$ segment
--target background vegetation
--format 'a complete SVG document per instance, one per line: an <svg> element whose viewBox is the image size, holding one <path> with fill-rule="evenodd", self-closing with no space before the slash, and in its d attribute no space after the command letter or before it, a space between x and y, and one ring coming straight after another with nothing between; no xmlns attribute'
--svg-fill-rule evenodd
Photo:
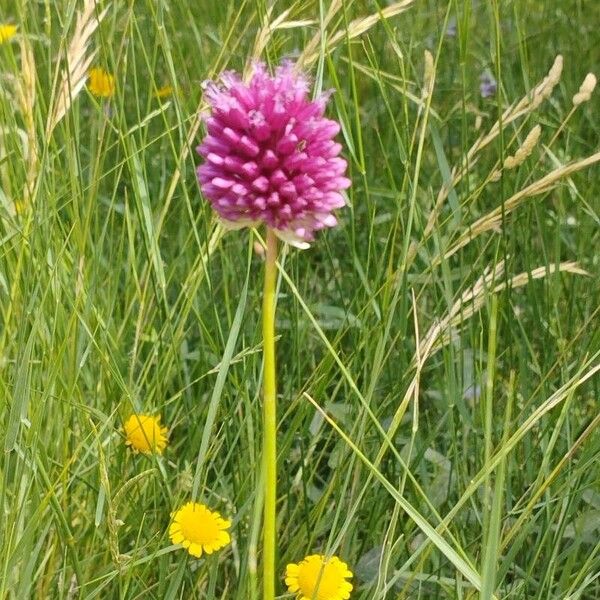
<svg viewBox="0 0 600 600"><path fill-rule="evenodd" d="M18 25L18 35L0 46L0 419L4 452L0 469L0 598L228 598L258 598L260 434L260 304L262 261L253 232L223 234L197 188L195 147L201 136L202 81L227 68L243 69L257 54L274 65L283 57L302 58L318 89L335 88L330 114L341 120L353 186L339 227L322 235L310 251L282 255L278 313L280 410L279 569L311 552L335 552L355 572L353 598L474 598L489 598L600 598L599 329L600 205L598 95L572 112L572 99L587 72L600 65L600 7L584 0L444 1L306 0L295 2L179 0L99 0L86 15L89 24L106 10L99 27L88 36L77 19L91 4L86 0L0 0L1 19ZM169 513L191 497L194 488L201 499L232 519L233 544L217 555L196 561L167 540ZM163 457L135 455L123 444L122 423L133 411L160 414L171 439ZM81 87L87 68L97 64L116 75L116 96L102 101ZM542 135L527 159L494 182L488 178L539 123ZM565 64L554 88L534 107L531 103L559 53ZM479 76L486 71L497 80L497 93L482 99ZM506 109L526 97L522 114L512 120ZM486 147L473 146L500 120ZM66 72L72 95L60 96ZM166 98L155 96L167 84L175 91Z"/></svg>

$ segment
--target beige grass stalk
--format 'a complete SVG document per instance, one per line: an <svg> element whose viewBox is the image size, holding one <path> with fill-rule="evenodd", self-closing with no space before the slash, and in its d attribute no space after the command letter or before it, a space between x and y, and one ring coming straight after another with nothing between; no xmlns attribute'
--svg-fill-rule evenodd
<svg viewBox="0 0 600 600"><path fill-rule="evenodd" d="M37 79L35 61L31 45L27 36L22 36L20 41L21 57L21 73L16 88L16 94L22 118L24 123L27 141L25 159L27 167L26 181L22 200L25 206L30 204L38 174L39 166L39 156L34 114L36 98L36 85Z"/></svg>
<svg viewBox="0 0 600 600"><path fill-rule="evenodd" d="M508 288L512 289L525 286L532 280L539 279L549 276L558 271L585 276L590 274L578 266L577 262L569 261L563 262L558 265L540 266L531 271L523 272L513 276L506 282L494 283L501 279L504 269L504 264L501 260L494 269L483 274L476 282L473 287L465 291L461 297L451 308L448 314L437 324L432 327L427 335L434 338L430 345L432 355L449 343L456 337L458 327L480 310L484 306L488 293L497 294Z"/></svg>
<svg viewBox="0 0 600 600"><path fill-rule="evenodd" d="M273 5L267 9L264 19L264 22L255 39L252 54L252 58L259 58L266 48L271 38L274 31L279 30L291 29L301 27L305 27L316 24L316 20L298 20L286 21L286 20L292 9L288 8L272 20L271 17L273 10Z"/></svg>
<svg viewBox="0 0 600 600"><path fill-rule="evenodd" d="M563 68L562 56L558 55L546 77L527 95L514 105L506 109L501 119L496 122L485 136L480 137L469 150L461 166L453 168L451 183L443 185L438 194L435 205L428 218L420 244L431 235L444 203L450 192L459 182L466 173L478 160L478 153L495 139L500 131L500 121L505 126L522 116L529 114L538 107L545 99L549 98L560 79ZM443 256L447 258L480 234L492 229L498 229L502 221L502 211L511 212L526 198L543 193L553 188L559 180L600 160L599 153L556 169L547 175L514 194L505 204L477 220ZM539 140L541 129L537 126L531 130L523 143L516 153L505 160L502 168L509 169L516 168L529 156ZM548 147L553 143L579 104L589 100L596 84L596 77L590 73L585 79L577 95L573 97L574 106L550 141ZM418 250L419 242L412 242L408 252L407 267L411 264ZM499 180L501 171L497 168L489 176L485 183ZM436 257L432 263L434 267L441 262L441 257Z"/></svg>
<svg viewBox="0 0 600 600"><path fill-rule="evenodd" d="M558 55L548 73L544 79L519 101L505 110L501 119L497 120L490 129L487 134L479 138L468 151L461 167L456 170L456 177L460 180L469 168L476 162L476 155L483 149L496 139L500 132L501 126L504 128L517 119L528 114L540 106L542 102L550 97L555 87L560 80L563 68L563 59L561 55Z"/></svg>
<svg viewBox="0 0 600 600"><path fill-rule="evenodd" d="M443 256L447 259L484 232L500 228L504 217L514 211L528 198L542 194L552 189L563 179L574 173L600 161L600 151L590 156L563 166L556 169L514 194L500 206L482 217L466 228L459 238ZM432 262L432 266L438 265L442 260L439 255Z"/></svg>
<svg viewBox="0 0 600 600"><path fill-rule="evenodd" d="M332 51L344 40L350 40L360 36L368 31L381 21L390 18L408 10L415 0L404 0L394 3L369 16L358 18L349 23L348 27L333 33L325 45L324 51L328 54ZM299 68L307 68L318 59L320 52L320 46L322 42L322 33L320 29L311 39L300 56L297 62ZM323 20L321 27L324 31L328 27L334 17L343 7L343 0L333 0Z"/></svg>
<svg viewBox="0 0 600 600"><path fill-rule="evenodd" d="M300 55L297 62L297 66L299 69L307 67L319 57L319 50L322 40L322 34L319 30L309 41ZM324 16L320 25L320 29L326 30L334 17L342 8L343 4L342 0L332 0L328 10Z"/></svg>
<svg viewBox="0 0 600 600"><path fill-rule="evenodd" d="M556 131L547 146L547 148L550 148L567 125L579 106L589 101L596 86L596 76L592 73L588 73L579 89L578 93L573 96L573 106Z"/></svg>
<svg viewBox="0 0 600 600"><path fill-rule="evenodd" d="M65 65L61 70L60 65L57 70L46 128L46 137L50 136L58 124L62 120L85 85L89 68L96 55L96 51L89 51L89 44L93 34L108 11L108 6L100 14L96 15L97 5L96 0L84 0L82 10L78 13L74 31L65 53Z"/></svg>
<svg viewBox="0 0 600 600"><path fill-rule="evenodd" d="M494 123L487 134L480 136L467 152L460 164L452 168L450 182L443 184L438 193L434 207L430 213L420 242L413 241L410 246L407 261L409 267L416 255L419 247L432 233L437 222L442 209L450 193L468 172L477 162L479 158L478 154L493 141L497 138L501 130L501 123L503 128L519 118L529 114L538 107L546 99L550 97L561 76L563 68L563 59L561 55L557 55L547 75L526 95L517 102L506 109L501 118Z"/></svg>

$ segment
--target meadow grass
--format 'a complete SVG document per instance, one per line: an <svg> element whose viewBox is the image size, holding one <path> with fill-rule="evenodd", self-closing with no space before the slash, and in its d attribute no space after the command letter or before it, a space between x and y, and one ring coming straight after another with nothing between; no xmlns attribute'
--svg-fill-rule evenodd
<svg viewBox="0 0 600 600"><path fill-rule="evenodd" d="M228 68L243 70L253 55L276 65L282 57L298 58L313 77L315 90L335 88L330 111L339 121L352 184L338 227L320 236L310 251L285 250L280 256L277 309L279 408L278 573L310 553L337 554L355 574L352 599L453 598L600 599L600 419L598 407L600 358L600 170L598 96L572 110L572 100L587 72L600 66L600 8L584 0L451 1L247 0L0 1L1 19L18 25L18 34L0 47L0 414L3 451L0 469L0 598L260 599L261 353L262 232L224 233L197 188L195 147L201 136L202 81ZM198 561L168 540L169 514L194 496L232 520L232 545ZM124 443L122 423L134 412L160 415L170 434L164 456L134 454ZM115 75L115 97L99 100L83 85L90 66L101 66ZM478 79L486 69L498 82L498 93L483 100ZM527 157L517 151L536 124L542 131ZM560 53L565 61L557 80L541 84ZM524 159L515 169L503 161L511 155ZM169 84L174 93L159 100L156 92Z"/></svg>

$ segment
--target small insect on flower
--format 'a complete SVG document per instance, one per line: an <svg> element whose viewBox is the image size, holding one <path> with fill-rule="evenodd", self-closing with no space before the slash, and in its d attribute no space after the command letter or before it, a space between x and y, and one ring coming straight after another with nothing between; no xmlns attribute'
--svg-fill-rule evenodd
<svg viewBox="0 0 600 600"><path fill-rule="evenodd" d="M345 563L335 556L328 558L323 555L310 555L297 564L288 564L286 569L285 580L289 592L296 594L297 600L346 600L350 598L350 593L354 587L348 580L354 576Z"/></svg>
<svg viewBox="0 0 600 600"><path fill-rule="evenodd" d="M114 76L109 73L100 67L95 67L90 70L88 74L89 78L88 88L93 95L100 98L109 98L113 96L115 92L115 85Z"/></svg>
<svg viewBox="0 0 600 600"><path fill-rule="evenodd" d="M131 446L136 452L140 452L144 454L150 454L154 453L161 454L167 445L168 440L166 427L161 427L160 420L160 416L155 416L139 414L135 414L130 416L124 425L124 429L126 437L126 445Z"/></svg>
<svg viewBox="0 0 600 600"><path fill-rule="evenodd" d="M287 62L278 67L272 77L263 63L256 62L248 83L243 82L235 72L224 72L218 82L204 83L205 97L211 109L206 121L208 134L197 150L206 161L198 169L198 176L203 193L226 225L234 229L266 223L282 241L307 249L315 231L338 224L333 211L346 205L340 192L350 186L350 180L345 177L347 162L339 156L343 146L333 140L340 130L340 124L324 116L330 92L322 94L314 100L309 99L309 82L306 76L296 71L293 63Z"/></svg>
<svg viewBox="0 0 600 600"><path fill-rule="evenodd" d="M218 512L209 510L204 504L189 502L171 515L173 520L169 528L169 537L174 544L180 544L193 556L199 558L204 553L211 554L229 544L231 540L229 533L226 531L231 525L230 521L223 518Z"/></svg>
<svg viewBox="0 0 600 600"><path fill-rule="evenodd" d="M16 34L17 29L16 25L10 24L0 24L0 44L10 41Z"/></svg>

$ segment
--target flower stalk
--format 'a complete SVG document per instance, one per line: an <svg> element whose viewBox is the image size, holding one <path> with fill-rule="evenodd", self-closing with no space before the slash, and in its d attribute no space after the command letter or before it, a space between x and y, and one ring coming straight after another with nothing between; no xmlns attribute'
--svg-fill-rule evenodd
<svg viewBox="0 0 600 600"><path fill-rule="evenodd" d="M265 484L264 495L263 552L263 580L264 600L275 600L275 549L276 525L277 469L276 430L277 426L276 407L275 327L276 285L277 269L276 265L277 253L277 238L273 230L268 226L266 241L266 256L263 301L263 318L262 322L263 334L263 452L264 480Z"/></svg>
<svg viewBox="0 0 600 600"><path fill-rule="evenodd" d="M264 500L263 543L262 547L264 600L275 600L275 558L277 481L275 327L277 238L297 248L307 249L318 231L335 226L338 222L334 212L347 204L342 192L352 184L346 176L347 162L341 157L342 145L334 140L341 128L340 123L324 116L331 91L324 92L311 100L309 78L287 60L270 72L264 63L255 60L248 78L243 78L233 71L225 71L217 80L204 82L204 97L210 110L205 114L206 135L197 150L204 160L197 170L201 190L227 229L239 229L267 225L266 258L263 304L263 368L264 404L262 461ZM252 555L249 559L252 573L254 564Z"/></svg>

